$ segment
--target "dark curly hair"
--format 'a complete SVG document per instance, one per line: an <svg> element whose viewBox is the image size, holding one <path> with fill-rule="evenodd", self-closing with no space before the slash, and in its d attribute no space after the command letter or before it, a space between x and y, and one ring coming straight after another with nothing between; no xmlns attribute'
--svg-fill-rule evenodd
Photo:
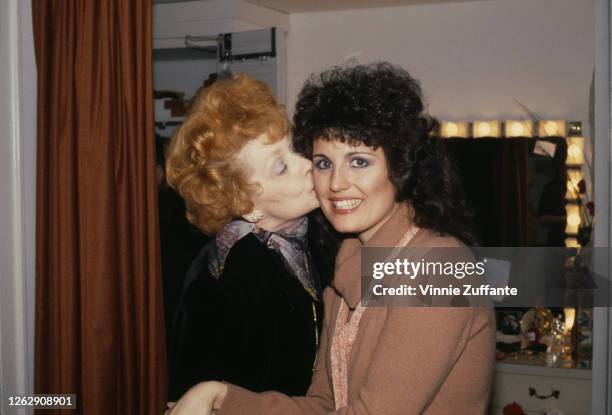
<svg viewBox="0 0 612 415"><path fill-rule="evenodd" d="M385 62L347 67L334 67L316 76L311 76L299 95L294 116L294 145L296 150L311 158L314 139L336 140L383 149L388 165L390 180L396 189L396 200L400 202L409 201L415 212L415 222L418 226L430 229L441 234L449 234L469 245L475 245L476 241L469 228L473 215L465 200L458 171L449 157L442 143L433 133L438 123L425 113L420 85L407 71L397 66Z"/></svg>

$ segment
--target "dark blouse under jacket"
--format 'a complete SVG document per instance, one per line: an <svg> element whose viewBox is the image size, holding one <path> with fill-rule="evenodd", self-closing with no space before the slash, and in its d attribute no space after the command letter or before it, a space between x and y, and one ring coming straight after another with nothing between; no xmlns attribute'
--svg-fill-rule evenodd
<svg viewBox="0 0 612 415"><path fill-rule="evenodd" d="M311 297L296 278L287 271L278 252L269 249L252 234L248 234L232 247L226 260L223 272L217 281L208 271L209 257L214 254L213 241L204 247L188 271L181 299L177 311L170 343L169 382L169 401L177 400L192 386L202 381L211 380L226 381L257 392L275 390L290 395L304 395L310 383L317 350L317 343L322 321L322 304Z"/></svg>

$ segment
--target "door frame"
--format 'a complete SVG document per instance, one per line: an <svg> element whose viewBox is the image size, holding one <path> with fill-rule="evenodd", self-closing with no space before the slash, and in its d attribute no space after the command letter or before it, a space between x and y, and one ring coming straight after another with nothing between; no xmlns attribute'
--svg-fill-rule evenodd
<svg viewBox="0 0 612 415"><path fill-rule="evenodd" d="M611 178L612 171L611 166L612 135L610 130L611 104L610 81L612 77L610 62L610 48L611 44L610 29L611 12L610 0L595 0L594 6L595 46L594 105L594 132L593 136L594 146L594 186L596 221L594 229L594 246L607 247L610 253L612 229L612 223L610 216L612 203ZM612 307L598 307L594 309L592 392L592 415L612 415ZM612 269L612 263L608 257L607 264L606 276Z"/></svg>
<svg viewBox="0 0 612 415"><path fill-rule="evenodd" d="M0 124L3 128L0 137L0 244L0 410L1 414L31 414L31 410L8 407L8 397L18 395L31 395L33 391L34 345L35 267L36 132L36 87L37 83L32 24L31 0L0 0L0 91Z"/></svg>

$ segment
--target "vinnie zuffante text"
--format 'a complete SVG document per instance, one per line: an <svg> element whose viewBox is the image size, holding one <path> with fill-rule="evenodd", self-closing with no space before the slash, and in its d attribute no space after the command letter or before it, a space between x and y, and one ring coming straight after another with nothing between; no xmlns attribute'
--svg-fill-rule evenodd
<svg viewBox="0 0 612 415"><path fill-rule="evenodd" d="M482 261L427 261L423 259L419 261L410 261L406 259L398 259L388 262L374 262L372 268L372 279L381 280L386 277L405 278L412 280L422 277L434 277L439 278L450 277L460 281L466 277L482 277L486 271L486 258ZM372 285L372 293L377 296L412 296L416 295L433 296L515 296L519 294L517 288L509 287L494 287L488 284L463 284L459 287L456 283L446 286L427 284L402 284L394 286L385 286L381 283Z"/></svg>

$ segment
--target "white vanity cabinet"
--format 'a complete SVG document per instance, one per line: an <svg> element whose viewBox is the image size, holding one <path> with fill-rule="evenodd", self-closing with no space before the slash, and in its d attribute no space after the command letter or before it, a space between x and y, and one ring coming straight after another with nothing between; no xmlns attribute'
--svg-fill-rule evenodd
<svg viewBox="0 0 612 415"><path fill-rule="evenodd" d="M592 370L549 367L521 364L498 362L495 367L495 373L491 404L490 415L502 415L504 406L513 402L518 403L528 415L543 414L546 409L557 409L564 415L591 415L591 394Z"/></svg>

